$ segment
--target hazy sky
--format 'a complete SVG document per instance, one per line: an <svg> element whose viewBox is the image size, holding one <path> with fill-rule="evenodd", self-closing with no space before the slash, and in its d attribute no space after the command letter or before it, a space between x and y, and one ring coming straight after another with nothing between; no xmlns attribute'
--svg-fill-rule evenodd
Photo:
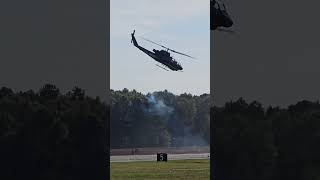
<svg viewBox="0 0 320 180"><path fill-rule="evenodd" d="M295 0L283 0L279 1L275 0L263 1L248 0L244 1L230 0L226 0L229 10L235 21L235 25L236 35L231 35L219 32L212 33L211 40L213 41L211 61L212 63L211 69L212 77L211 85L214 98L215 104L220 105L232 99L237 99L243 97L250 101L257 100L266 105L279 105L286 106L301 100L305 99L314 101L319 99L320 95L320 85L319 81L320 73L320 24L318 18L320 14L319 8L320 2L312 0L301 1Z"/></svg>
<svg viewBox="0 0 320 180"><path fill-rule="evenodd" d="M125 88L134 89L143 93L157 91L166 89L171 92L178 94L185 92L195 94L209 93L210 89L210 42L209 19L209 0L163 0L159 1L151 0L111 0L111 17L110 52L111 56L110 63L110 73L111 88L116 90ZM171 54L184 67L184 72L176 72L166 71L156 66L157 62L139 50L130 43L131 39L131 32L136 29L136 37L139 44L149 50L162 48L142 40L139 36L145 37L177 51L188 54L197 58L193 60L177 54Z"/></svg>

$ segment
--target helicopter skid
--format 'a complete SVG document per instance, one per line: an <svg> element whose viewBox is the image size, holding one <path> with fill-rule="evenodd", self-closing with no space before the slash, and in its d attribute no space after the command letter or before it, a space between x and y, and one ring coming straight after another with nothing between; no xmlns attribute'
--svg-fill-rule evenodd
<svg viewBox="0 0 320 180"><path fill-rule="evenodd" d="M160 65L157 64L155 65L167 71L170 71L164 67Z"/></svg>

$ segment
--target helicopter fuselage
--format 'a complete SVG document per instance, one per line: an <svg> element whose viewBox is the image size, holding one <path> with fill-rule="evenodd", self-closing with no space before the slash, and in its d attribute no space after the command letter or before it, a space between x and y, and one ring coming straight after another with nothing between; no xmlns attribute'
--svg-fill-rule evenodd
<svg viewBox="0 0 320 180"><path fill-rule="evenodd" d="M170 69L174 71L178 71L183 70L182 66L171 57L169 52L168 52L164 50L157 50L153 49L153 52L150 51L139 45L136 40L134 36L134 33L131 34L132 38L132 41L135 47L136 47L143 52L152 58L156 61L162 64Z"/></svg>

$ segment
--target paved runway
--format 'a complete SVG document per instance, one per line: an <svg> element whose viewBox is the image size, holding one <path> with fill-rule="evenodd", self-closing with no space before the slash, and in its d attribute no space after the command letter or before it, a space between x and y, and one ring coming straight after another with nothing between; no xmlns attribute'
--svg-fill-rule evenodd
<svg viewBox="0 0 320 180"><path fill-rule="evenodd" d="M144 161L156 161L157 159L157 155L155 154L153 155L129 155L111 156L110 158L110 162L127 162ZM202 153L200 154L168 154L168 161L173 160L179 160L196 159L209 159L210 157L210 153Z"/></svg>

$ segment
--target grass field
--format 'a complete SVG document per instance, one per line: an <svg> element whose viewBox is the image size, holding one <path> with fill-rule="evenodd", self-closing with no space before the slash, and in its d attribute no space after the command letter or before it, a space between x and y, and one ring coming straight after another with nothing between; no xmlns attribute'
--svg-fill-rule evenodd
<svg viewBox="0 0 320 180"><path fill-rule="evenodd" d="M161 180L210 180L210 164L209 160L174 160L176 161L160 162L123 162L111 163L111 180Z"/></svg>

